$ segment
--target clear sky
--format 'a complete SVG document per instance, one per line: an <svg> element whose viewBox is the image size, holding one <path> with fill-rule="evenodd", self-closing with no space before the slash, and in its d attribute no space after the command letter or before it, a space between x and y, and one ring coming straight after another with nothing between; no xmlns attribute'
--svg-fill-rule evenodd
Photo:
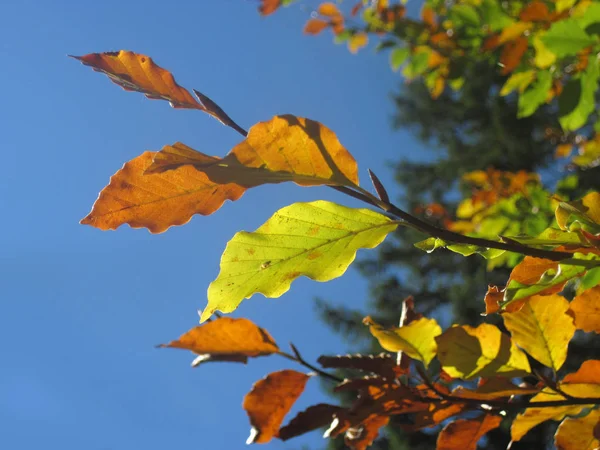
<svg viewBox="0 0 600 450"><path fill-rule="evenodd" d="M301 367L279 357L253 359L248 365L212 364L191 370L192 354L180 350L156 350L153 345L169 341L197 324L197 309L206 306L206 287L217 276L219 259L227 241L239 230L254 230L276 210L293 202L325 199L357 205L329 189L278 185L254 189L210 217L197 216L188 224L157 235L125 226L111 233L78 224L115 171L138 154L180 141L210 155L225 155L241 137L201 112L171 109L166 102L148 100L140 94L126 92L66 55L126 49L146 54L174 74L181 86L198 89L216 101L244 128L283 112L318 120L333 130L359 163L363 185L368 185L368 166L393 187L388 161L423 152L408 135L391 131L392 93L400 78L388 68L387 56L374 54L372 47L352 56L344 46L333 46L329 33L314 39L300 32L311 8L293 7L264 19L257 13L255 1L232 0L156 1L83 1L3 0L0 4L0 62L2 160L4 169L0 183L0 278L2 362L0 376L0 448L13 450L46 448L66 450L203 448L208 449L243 449L250 427L240 402L253 383L272 370ZM320 353L343 353L351 348L320 323L312 304L315 296L346 304L363 305L368 295L365 281L351 268L343 278L325 284L299 279L281 299L247 299L233 316L249 318L268 330L284 348L290 340L313 362ZM300 449L305 443L316 449L323 443L319 432L285 443L275 440L267 449ZM293 411L328 399L314 379Z"/></svg>

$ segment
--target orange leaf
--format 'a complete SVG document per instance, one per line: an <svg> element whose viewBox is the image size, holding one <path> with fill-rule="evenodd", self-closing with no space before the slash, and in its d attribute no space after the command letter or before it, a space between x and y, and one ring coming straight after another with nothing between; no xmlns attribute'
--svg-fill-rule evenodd
<svg viewBox="0 0 600 450"><path fill-rule="evenodd" d="M353 17L355 17L362 8L363 7L363 3L362 0L355 4L351 10L350 15Z"/></svg>
<svg viewBox="0 0 600 450"><path fill-rule="evenodd" d="M414 419L414 426L406 427L407 430L414 431L424 428L429 428L437 425L453 416L460 414L469 409L469 408L466 404L454 403L444 401L442 402L429 404L425 410L417 412Z"/></svg>
<svg viewBox="0 0 600 450"><path fill-rule="evenodd" d="M303 434L310 431L327 426L333 421L335 414L340 412L343 408L338 406L327 404L316 404L299 413L286 425L279 430L279 438L284 441Z"/></svg>
<svg viewBox="0 0 600 450"><path fill-rule="evenodd" d="M522 36L524 32L528 30L532 27L532 23L522 22L517 22L511 25L510 25L503 29L498 39L497 46L507 42L512 41Z"/></svg>
<svg viewBox="0 0 600 450"><path fill-rule="evenodd" d="M278 436L278 431L285 416L302 393L309 378L306 374L291 370L282 370L271 374L255 383L252 389L244 398L243 407L249 416L252 428L247 444L256 443L265 443Z"/></svg>
<svg viewBox="0 0 600 450"><path fill-rule="evenodd" d="M150 57L129 51L122 50L117 52L94 53L74 58L91 67L96 71L104 73L114 82L126 90L140 92L150 99L161 99L169 101L172 107L193 109L206 110L188 91L177 84L172 74L154 63Z"/></svg>
<svg viewBox="0 0 600 450"><path fill-rule="evenodd" d="M328 17L342 16L338 8L335 4L330 2L326 2L319 5L317 11L320 15Z"/></svg>
<svg viewBox="0 0 600 450"><path fill-rule="evenodd" d="M356 54L360 48L365 47L368 42L368 35L363 32L359 32L350 37L348 41L348 47L351 53Z"/></svg>
<svg viewBox="0 0 600 450"><path fill-rule="evenodd" d="M587 332L591 332L600 333L600 285L586 290L574 298L570 305L570 311L574 314L575 320L575 324L577 328Z"/></svg>
<svg viewBox="0 0 600 450"><path fill-rule="evenodd" d="M361 423L360 427L351 428L346 431L344 442L350 449L357 450L366 450L372 443L379 434L379 429L387 425L389 421L389 416L373 415Z"/></svg>
<svg viewBox="0 0 600 450"><path fill-rule="evenodd" d="M177 348L189 350L200 355L205 355L213 360L223 357L254 357L270 355L278 352L279 348L268 332L247 319L220 318L191 329L176 340L159 346L164 347Z"/></svg>
<svg viewBox="0 0 600 450"><path fill-rule="evenodd" d="M555 151L554 156L556 158L565 158L569 157L573 149L573 145L571 144L562 144L558 145Z"/></svg>
<svg viewBox="0 0 600 450"><path fill-rule="evenodd" d="M506 75L510 73L518 67L521 60L525 54L528 48L528 40L524 37L519 37L516 39L506 44L503 49L500 58L500 63L503 65L502 74Z"/></svg>
<svg viewBox="0 0 600 450"><path fill-rule="evenodd" d="M501 416L486 414L475 419L462 419L451 422L441 431L438 437L436 450L476 450L478 441L488 432L493 429L498 428L502 420Z"/></svg>
<svg viewBox="0 0 600 450"><path fill-rule="evenodd" d="M269 15L276 11L281 5L281 0L261 0L261 5L259 8L260 13L265 16Z"/></svg>
<svg viewBox="0 0 600 450"><path fill-rule="evenodd" d="M423 21L429 28L433 29L437 28L437 24L436 20L435 13L432 8L426 5L424 5L421 10L421 17Z"/></svg>
<svg viewBox="0 0 600 450"><path fill-rule="evenodd" d="M319 19L311 19L307 21L304 29L304 33L313 35L317 35L330 25L327 21Z"/></svg>
<svg viewBox="0 0 600 450"><path fill-rule="evenodd" d="M481 381L475 390L468 389L461 386L458 387L452 391L452 395L455 396L471 399L484 400L490 400L517 395L529 395L538 393L540 389L535 387L522 387L514 385L510 380L500 377L492 377Z"/></svg>
<svg viewBox="0 0 600 450"><path fill-rule="evenodd" d="M600 440L594 436L594 429L600 420L600 410L593 410L586 416L579 418L572 418L563 420L556 432L555 437L555 445L558 450L594 450L600 448Z"/></svg>
<svg viewBox="0 0 600 450"><path fill-rule="evenodd" d="M496 286L489 285L488 290L485 295L484 300L486 308L485 313L486 315L496 313L500 308L500 304L504 299L504 291L502 291ZM513 304L508 305L510 308Z"/></svg>
<svg viewBox="0 0 600 450"><path fill-rule="evenodd" d="M326 185L358 185L357 162L341 144L333 132L318 122L289 115L274 117L271 121L258 123L251 128L246 139L236 146L226 157L221 159L208 156L189 148L185 149L166 147L155 157L154 163L148 170L149 174L159 172L183 165L193 165L198 170L207 174L210 179L218 183L235 183L248 188L267 183L276 183L291 181L303 186Z"/></svg>
<svg viewBox="0 0 600 450"><path fill-rule="evenodd" d="M234 201L241 197L246 189L236 184L218 184L212 181L203 173L198 171L191 166L183 166L171 171L157 174L145 175L145 172L151 165L156 152L146 152L127 163L111 177L110 183L102 190L91 211L81 222L103 230L115 229L124 224L128 224L133 228L147 228L153 233L160 233L175 225L182 225L188 222L194 214L209 215L219 209L227 199ZM164 148L193 150L183 144L177 143Z"/></svg>
<svg viewBox="0 0 600 450"><path fill-rule="evenodd" d="M549 11L547 6L543 1L536 0L525 6L520 13L519 17L521 21L528 22L539 22L548 21L550 17Z"/></svg>

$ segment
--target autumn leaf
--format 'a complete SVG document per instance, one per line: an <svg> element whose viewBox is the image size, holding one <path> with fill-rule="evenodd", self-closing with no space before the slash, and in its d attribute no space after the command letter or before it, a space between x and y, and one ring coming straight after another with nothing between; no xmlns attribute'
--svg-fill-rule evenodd
<svg viewBox="0 0 600 450"><path fill-rule="evenodd" d="M327 404L316 404L297 414L289 423L280 429L278 437L282 440L285 441L313 430L330 425L333 420L335 414L340 412L343 408L339 406Z"/></svg>
<svg viewBox="0 0 600 450"><path fill-rule="evenodd" d="M575 319L575 325L577 328L587 332L591 332L600 333L600 284L590 289L585 290L571 301L570 310L574 315Z"/></svg>
<svg viewBox="0 0 600 450"><path fill-rule="evenodd" d="M327 21L320 19L311 19L307 21L307 22L304 28L304 33L314 35L320 34L323 30L329 26L329 24Z"/></svg>
<svg viewBox="0 0 600 450"><path fill-rule="evenodd" d="M269 442L273 437L277 437L280 426L284 418L303 391L306 383L310 377L305 374L291 370L282 370L271 374L255 383L251 390L244 398L243 407L249 416L252 428L247 444Z"/></svg>
<svg viewBox="0 0 600 450"><path fill-rule="evenodd" d="M328 2L324 2L326 3L323 3L318 6L317 11L320 15L328 17L333 17L342 15L338 8L334 3Z"/></svg>
<svg viewBox="0 0 600 450"><path fill-rule="evenodd" d="M427 5L424 5L421 10L421 18L424 24L428 26L431 29L435 29L437 28L437 24L436 20L435 13L431 7Z"/></svg>
<svg viewBox="0 0 600 450"><path fill-rule="evenodd" d="M445 426L438 436L436 450L476 450L478 441L488 432L493 429L498 428L502 420L501 416L486 414L475 419L462 419L454 421Z"/></svg>
<svg viewBox="0 0 600 450"><path fill-rule="evenodd" d="M600 446L600 440L594 436L594 429L600 420L600 410L594 410L585 416L580 418L569 418L562 421L558 428L554 437L557 450L597 450Z"/></svg>
<svg viewBox="0 0 600 450"><path fill-rule="evenodd" d="M328 356L320 356L317 361L323 368L346 369L353 369L376 374L386 379L392 379L396 378L397 372L396 360L386 353L378 355L364 355L360 354L352 355Z"/></svg>
<svg viewBox="0 0 600 450"><path fill-rule="evenodd" d="M430 428L440 424L450 418L469 410L469 406L462 403L456 403L445 401L442 402L430 403L422 410L417 412L414 417L414 425L404 426L403 428L408 431L412 432L420 430L424 428Z"/></svg>
<svg viewBox="0 0 600 450"><path fill-rule="evenodd" d="M517 39L523 35L527 31L532 27L532 24L528 22L515 22L515 23L504 28L501 33L495 45L500 45Z"/></svg>
<svg viewBox="0 0 600 450"><path fill-rule="evenodd" d="M201 317L201 321L207 320L215 311L230 312L236 309L242 300L260 292L268 298L276 298L288 291L292 281L301 276L306 276L316 281L328 281L342 275L354 259L359 248L373 248L380 244L388 234L396 229L397 223L383 215L367 209L352 209L323 200L309 203L296 203L280 210L253 233L239 232L229 241L221 259L221 269L218 277L208 287L208 304Z"/></svg>
<svg viewBox="0 0 600 450"><path fill-rule="evenodd" d="M438 358L444 371L454 378L471 379L477 377L504 376L513 377L523 375L530 372L530 366L526 356L510 339L507 335L502 333L497 327L485 323L475 328L466 325L452 327L436 338L438 349Z"/></svg>
<svg viewBox="0 0 600 450"><path fill-rule="evenodd" d="M246 139L234 147L226 157L222 158L211 157L187 148L185 152L167 147L160 151L148 172L153 173L169 170L182 165L192 165L199 171L206 173L209 178L218 184L235 183L241 186L252 187L267 183L276 183L291 181L303 186L326 185L358 186L358 170L356 162L352 156L340 143L335 134L329 129L318 122L289 115L276 116L268 122L260 122L251 128Z"/></svg>
<svg viewBox="0 0 600 450"><path fill-rule="evenodd" d="M282 2L282 0L260 0L261 4L259 8L260 13L265 16L273 13L281 6Z"/></svg>
<svg viewBox="0 0 600 450"><path fill-rule="evenodd" d="M596 192L591 192L579 200L571 202L560 202L555 212L557 223L561 229L566 230L575 223L581 225L585 230L586 226L591 233L600 232L600 193Z"/></svg>
<svg viewBox="0 0 600 450"><path fill-rule="evenodd" d="M387 350L395 352L401 351L414 359L421 361L427 367L436 354L437 348L435 338L442 333L441 328L434 319L421 318L412 322L405 326L384 328L367 317L363 322L368 326L372 335L377 338L381 346Z"/></svg>
<svg viewBox="0 0 600 450"><path fill-rule="evenodd" d="M133 228L146 228L153 233L160 233L175 225L182 225L188 222L194 214L209 215L219 209L226 200L235 201L241 197L246 189L236 184L218 184L212 181L203 173L190 166L182 166L168 172L149 175L145 174L157 153L153 152L146 152L127 163L111 177L109 185L102 190L91 211L81 222L103 230L115 229L124 224L128 224ZM177 143L172 146L164 147L183 151L191 150L183 144Z"/></svg>
<svg viewBox="0 0 600 450"><path fill-rule="evenodd" d="M503 314L504 324L512 336L512 340L539 362L557 372L566 361L568 345L575 332L575 328L572 317L568 314L569 302L562 296L555 294L546 296L533 296L526 302L520 311Z"/></svg>
<svg viewBox="0 0 600 450"><path fill-rule="evenodd" d="M248 319L219 318L193 328L174 341L158 346L183 349L189 350L200 355L203 358L196 358L197 362L222 360L227 361L246 362L247 358L270 355L278 352L279 348L267 331L259 327Z"/></svg>
<svg viewBox="0 0 600 450"><path fill-rule="evenodd" d="M356 54L360 48L365 47L368 43L368 35L362 31L351 36L348 42L348 47L351 53Z"/></svg>
<svg viewBox="0 0 600 450"><path fill-rule="evenodd" d="M531 395L539 392L541 388L533 387L523 387L514 385L510 380L502 377L494 377L482 379L474 390L460 386L452 391L452 396L459 397L470 399L485 400L491 400L518 395Z"/></svg>
<svg viewBox="0 0 600 450"><path fill-rule="evenodd" d="M351 428L346 431L344 442L350 449L357 450L366 450L373 442L377 438L380 429L388 424L389 420L389 416L376 415L374 414L361 423L359 427Z"/></svg>
<svg viewBox="0 0 600 450"><path fill-rule="evenodd" d="M550 18L549 11L547 6L543 1L535 0L524 7L521 11L519 17L521 21L528 22L539 22L548 21Z"/></svg>
<svg viewBox="0 0 600 450"><path fill-rule="evenodd" d="M519 65L528 48L528 40L524 37L519 37L514 40L507 43L503 49L500 58L500 62L502 65L502 74L507 75L516 69Z"/></svg>

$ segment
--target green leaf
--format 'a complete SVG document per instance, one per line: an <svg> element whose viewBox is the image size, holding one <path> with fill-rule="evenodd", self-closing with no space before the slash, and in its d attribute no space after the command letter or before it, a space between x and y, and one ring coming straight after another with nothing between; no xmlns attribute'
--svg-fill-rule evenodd
<svg viewBox="0 0 600 450"><path fill-rule="evenodd" d="M496 0L483 0L480 9L482 16L483 23L487 24L492 32L500 31L514 23L514 20L504 12L500 5L500 2Z"/></svg>
<svg viewBox="0 0 600 450"><path fill-rule="evenodd" d="M556 22L552 25L541 39L548 50L555 54L559 58L567 56L575 56L581 50L588 46L595 44L599 41L586 33L583 28L579 25L575 19L569 19Z"/></svg>
<svg viewBox="0 0 600 450"><path fill-rule="evenodd" d="M559 98L559 121L562 127L566 131L574 131L585 125L589 115L595 111L595 94L598 87L598 83L600 75L599 64L597 58L592 58L586 70L581 74L569 81L564 88Z"/></svg>
<svg viewBox="0 0 600 450"><path fill-rule="evenodd" d="M505 252L504 250L487 248L474 245L464 244L450 244L439 238L431 237L429 238L414 244L415 247L427 252L430 253L439 248L447 248L447 249L464 256L468 256L477 253L488 259L496 258Z"/></svg>
<svg viewBox="0 0 600 450"><path fill-rule="evenodd" d="M444 240L439 238L431 237L421 241L414 244L415 247L428 253L432 252L438 248L445 248L447 244Z"/></svg>
<svg viewBox="0 0 600 450"><path fill-rule="evenodd" d="M544 71L539 71L537 75L537 79L530 88L520 95L518 102L518 112L517 117L522 118L530 116L543 104L545 103L548 95L548 91L552 88L552 74L546 70Z"/></svg>
<svg viewBox="0 0 600 450"><path fill-rule="evenodd" d="M424 51L414 54L410 60L409 64L406 65L402 73L406 78L411 79L417 76L422 74L428 67L429 56L430 52L428 51Z"/></svg>
<svg viewBox="0 0 600 450"><path fill-rule="evenodd" d="M599 267L588 270L584 276L581 277L581 281L580 288L581 290L585 290L590 289L600 284L600 267Z"/></svg>
<svg viewBox="0 0 600 450"><path fill-rule="evenodd" d="M583 29L589 34L599 34L600 16L600 4L596 3L592 3L585 9L585 13L580 17L577 18L577 22L579 26Z"/></svg>
<svg viewBox="0 0 600 450"><path fill-rule="evenodd" d="M503 301L499 303L501 309L518 300L526 298L539 293L553 287L564 283L583 274L589 269L600 267L600 256L593 254L574 253L574 257L562 261L558 266L558 270L549 270L544 273L535 284L530 285L511 280L505 289Z"/></svg>
<svg viewBox="0 0 600 450"><path fill-rule="evenodd" d="M397 45L396 41L390 40L385 40L378 43L375 48L375 51L378 52L388 48L394 47Z"/></svg>
<svg viewBox="0 0 600 450"><path fill-rule="evenodd" d="M554 228L547 228L536 237L525 235L511 236L507 236L508 239L530 246L549 246L572 245L580 245L587 246L585 240L577 233L562 230Z"/></svg>
<svg viewBox="0 0 600 450"><path fill-rule="evenodd" d="M508 95L517 89L521 94L535 78L535 74L534 70L528 70L523 72L513 73L508 79L503 86L500 92L500 96L504 96Z"/></svg>
<svg viewBox="0 0 600 450"><path fill-rule="evenodd" d="M410 55L410 48L406 47L396 48L391 52L390 57L390 65L394 71L398 70L399 68L406 60Z"/></svg>
<svg viewBox="0 0 600 450"><path fill-rule="evenodd" d="M476 10L472 6L464 4L459 4L452 7L449 12L449 17L452 22L458 25L462 24L471 26L476 27L480 25L480 18Z"/></svg>
<svg viewBox="0 0 600 450"><path fill-rule="evenodd" d="M357 250L361 248L373 248L380 244L388 234L396 229L399 224L381 214L367 209L353 209L323 200L309 203L296 203L279 210L266 222L254 232L238 232L229 242L222 256L219 276L208 287L208 304L201 317L201 321L205 321L217 310L227 313L236 309L244 298L249 298L257 292L271 298L279 297L289 290L292 281L301 276L305 276L317 281L328 281L342 275L355 258Z"/></svg>

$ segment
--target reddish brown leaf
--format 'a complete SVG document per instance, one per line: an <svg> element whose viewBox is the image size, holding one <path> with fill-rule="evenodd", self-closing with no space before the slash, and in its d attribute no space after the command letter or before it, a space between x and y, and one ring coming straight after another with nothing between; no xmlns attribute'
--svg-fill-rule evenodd
<svg viewBox="0 0 600 450"><path fill-rule="evenodd" d="M435 13L432 8L426 5L424 5L421 10L421 17L425 25L432 29L436 29L437 27L437 23Z"/></svg>
<svg viewBox="0 0 600 450"><path fill-rule="evenodd" d="M218 184L210 180L207 175L190 166L181 166L174 170L158 174L144 175L157 153L153 152L146 152L127 163L111 177L110 183L102 190L91 211L81 222L104 230L115 229L124 224L128 224L133 228L147 228L153 233L160 233L175 225L182 225L188 222L194 214L209 215L219 209L227 199L233 201L241 197L246 189L236 184ZM180 142L166 148L187 151L192 150Z"/></svg>
<svg viewBox="0 0 600 450"><path fill-rule="evenodd" d="M379 429L387 425L389 421L389 416L372 415L360 424L359 426L350 428L346 432L344 442L350 449L357 450L366 450L373 442L377 437L379 433Z"/></svg>
<svg viewBox="0 0 600 450"><path fill-rule="evenodd" d="M276 11L281 5L281 0L261 0L261 4L259 7L259 11L263 16L269 15Z"/></svg>
<svg viewBox="0 0 600 450"><path fill-rule="evenodd" d="M150 57L129 51L122 50L117 52L94 53L74 58L91 67L96 71L104 73L114 82L126 90L140 92L150 99L161 99L169 101L172 107L205 110L203 106L195 100L189 92L177 84L172 74L154 63Z"/></svg>
<svg viewBox="0 0 600 450"><path fill-rule="evenodd" d="M306 374L291 370L282 370L271 374L255 383L252 389L245 397L243 407L249 416L252 428L247 444L256 443L265 443L278 436L279 429L285 416L298 398L302 393L309 378Z"/></svg>
<svg viewBox="0 0 600 450"><path fill-rule="evenodd" d="M486 308L485 314L492 314L497 312L500 308L499 304L503 301L504 297L504 291L500 290L497 286L488 285L488 290L485 295L484 300Z"/></svg>
<svg viewBox="0 0 600 450"><path fill-rule="evenodd" d="M335 368L354 369L373 373L379 375L384 378L393 379L397 377L397 368L395 360L389 354L383 353L379 355L364 355L358 354L354 355L328 356L320 356L317 361L325 368Z"/></svg>
<svg viewBox="0 0 600 450"><path fill-rule="evenodd" d="M443 401L443 402L427 404L427 408L417 413L414 420L414 425L403 427L408 430L415 431L424 428L429 428L437 425L449 418L462 413L470 409L466 404L454 403Z"/></svg>
<svg viewBox="0 0 600 450"><path fill-rule="evenodd" d="M236 123L225 113L223 109L212 100L208 97L197 90L193 89L193 91L196 96L202 104L205 109L205 111L221 122L223 124L232 128L245 137L248 133Z"/></svg>
<svg viewBox="0 0 600 450"><path fill-rule="evenodd" d="M245 362L248 357L255 357L268 355L279 352L279 348L267 331L259 327L249 320L244 318L236 319L223 317L193 328L184 334L177 340L158 346L189 350L202 356L196 359L195 364L211 361L224 361Z"/></svg>
<svg viewBox="0 0 600 450"><path fill-rule="evenodd" d="M503 66L502 70L502 74L505 75L509 74L519 66L521 60L525 54L528 48L528 39L521 36L512 41L508 42L503 49L500 58L500 62Z"/></svg>
<svg viewBox="0 0 600 450"><path fill-rule="evenodd" d="M334 392L347 391L356 391L368 388L370 386L382 386L389 383L389 380L378 376L364 376L366 377L358 378L346 379L334 387Z"/></svg>
<svg viewBox="0 0 600 450"><path fill-rule="evenodd" d="M355 17L362 8L363 7L363 3L362 0L355 4L351 10L350 15L353 17Z"/></svg>
<svg viewBox="0 0 600 450"><path fill-rule="evenodd" d="M462 419L451 422L441 431L438 437L436 450L476 450L478 441L488 432L498 427L503 419L499 416L487 414L475 419Z"/></svg>
<svg viewBox="0 0 600 450"><path fill-rule="evenodd" d="M587 290L576 296L570 304L570 310L574 315L576 327L587 332L591 332L600 333L600 285Z"/></svg>
<svg viewBox="0 0 600 450"><path fill-rule="evenodd" d="M316 35L320 33L329 26L329 22L321 19L309 19L306 24L304 28L304 33L307 34Z"/></svg>
<svg viewBox="0 0 600 450"><path fill-rule="evenodd" d="M539 22L548 21L550 17L549 11L547 5L541 1L537 0L528 4L524 7L520 13L519 17L521 21L528 22Z"/></svg>
<svg viewBox="0 0 600 450"><path fill-rule="evenodd" d="M316 429L330 425L335 414L343 410L343 408L338 406L327 404L318 404L308 408L297 415L286 425L279 430L279 438L284 441Z"/></svg>
<svg viewBox="0 0 600 450"><path fill-rule="evenodd" d="M477 388L473 390L460 386L452 391L452 395L469 399L486 400L490 400L517 395L530 395L538 393L540 389L536 387L522 387L514 385L509 379L501 377L494 377L492 378L482 380Z"/></svg>

